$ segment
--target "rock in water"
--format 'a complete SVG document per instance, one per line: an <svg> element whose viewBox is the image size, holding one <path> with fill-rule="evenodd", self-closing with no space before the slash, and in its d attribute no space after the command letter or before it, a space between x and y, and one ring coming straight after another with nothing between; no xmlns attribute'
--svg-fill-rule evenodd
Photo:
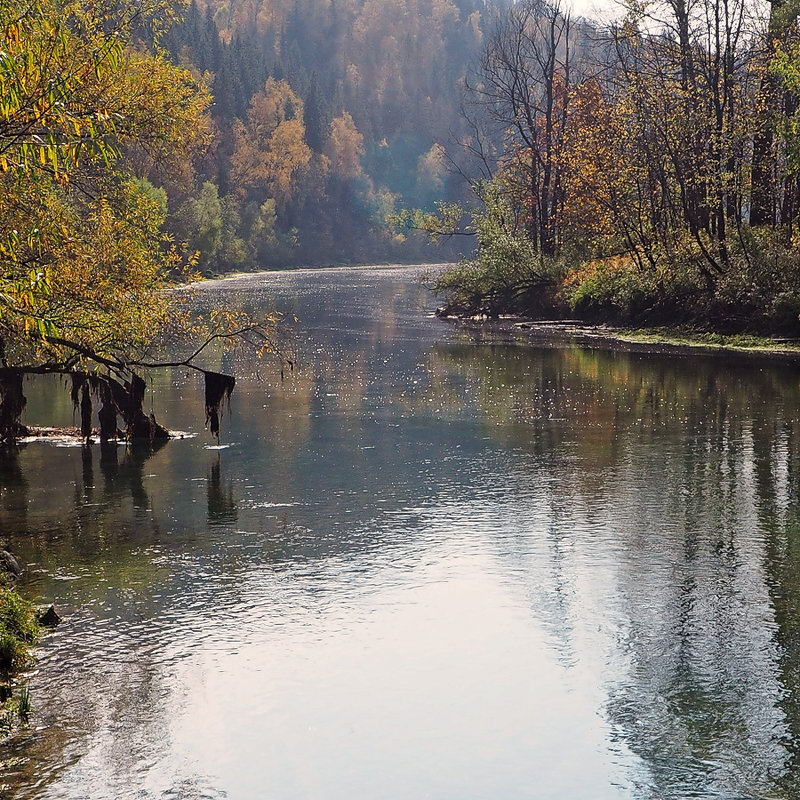
<svg viewBox="0 0 800 800"><path fill-rule="evenodd" d="M8 550L2 549L0 552L0 568L17 577L21 575L22 571L16 559Z"/></svg>
<svg viewBox="0 0 800 800"><path fill-rule="evenodd" d="M61 621L61 619L55 610L54 606L51 604L48 608L39 611L37 615L37 621L42 627L55 628Z"/></svg>

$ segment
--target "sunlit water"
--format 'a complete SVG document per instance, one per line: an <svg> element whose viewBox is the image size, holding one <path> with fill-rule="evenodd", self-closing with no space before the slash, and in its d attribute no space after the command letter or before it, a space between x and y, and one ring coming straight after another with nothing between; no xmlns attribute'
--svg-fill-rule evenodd
<svg viewBox="0 0 800 800"><path fill-rule="evenodd" d="M152 409L167 426L192 434L149 454L33 444L0 459L0 527L26 571L22 589L39 602L54 602L66 620L42 642L30 687L34 710L30 727L4 746L4 757L23 761L4 776L7 797L43 798L324 798L486 798L797 798L800 721L800 394L797 369L713 359L641 356L531 343L519 337L466 331L431 317L433 302L410 268L281 272L208 284L203 291L217 303L296 314L297 369L282 382L277 368L216 354L206 366L240 374L219 447L204 430L202 387L183 369L155 380ZM27 383L28 423L71 424L68 394L57 382Z"/></svg>

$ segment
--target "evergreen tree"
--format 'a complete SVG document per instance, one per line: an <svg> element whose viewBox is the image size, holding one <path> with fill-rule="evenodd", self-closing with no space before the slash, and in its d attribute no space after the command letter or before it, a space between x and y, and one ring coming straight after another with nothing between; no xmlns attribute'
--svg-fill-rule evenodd
<svg viewBox="0 0 800 800"><path fill-rule="evenodd" d="M305 105L306 143L316 152L322 152L324 147L330 122L329 114L325 106L325 102L316 79L316 73L312 73L308 89L304 97Z"/></svg>

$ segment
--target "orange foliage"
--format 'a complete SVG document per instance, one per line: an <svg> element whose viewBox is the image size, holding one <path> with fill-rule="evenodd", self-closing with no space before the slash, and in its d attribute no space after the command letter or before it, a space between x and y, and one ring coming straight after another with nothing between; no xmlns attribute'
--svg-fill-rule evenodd
<svg viewBox="0 0 800 800"><path fill-rule="evenodd" d="M268 78L264 90L252 97L247 124L237 121L234 127L234 152L232 157L231 178L240 194L254 193L261 202L268 197L273 198L280 207L284 207L294 198L311 164L312 152L306 143L302 100L297 97L286 82Z"/></svg>

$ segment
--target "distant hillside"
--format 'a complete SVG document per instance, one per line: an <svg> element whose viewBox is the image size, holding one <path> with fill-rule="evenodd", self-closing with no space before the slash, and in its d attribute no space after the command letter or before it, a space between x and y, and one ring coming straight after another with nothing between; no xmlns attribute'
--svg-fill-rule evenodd
<svg viewBox="0 0 800 800"><path fill-rule="evenodd" d="M435 200L457 200L466 189L448 163L461 157L457 144L471 133L461 113L464 77L479 55L488 8L479 0L213 0L206 5L195 1L163 41L173 59L203 76L213 96L214 136L192 182L166 185L176 235L202 251L201 266L216 270L289 263L441 258L425 241L396 235L386 222L402 206L431 207Z"/></svg>

